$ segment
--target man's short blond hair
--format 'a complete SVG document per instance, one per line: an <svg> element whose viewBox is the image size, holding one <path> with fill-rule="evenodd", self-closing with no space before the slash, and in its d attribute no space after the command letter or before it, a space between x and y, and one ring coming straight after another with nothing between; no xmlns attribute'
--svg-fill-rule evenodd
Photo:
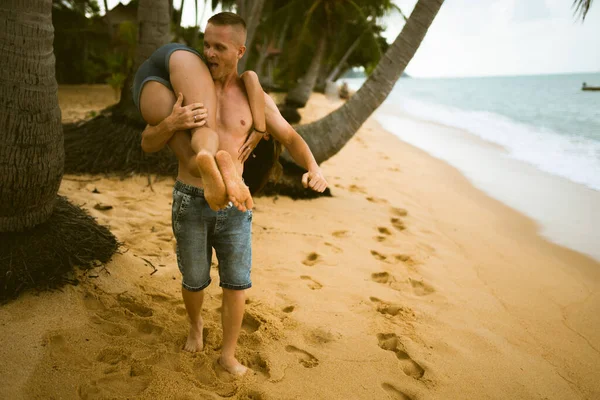
<svg viewBox="0 0 600 400"><path fill-rule="evenodd" d="M208 24L212 24L216 26L230 26L236 29L240 33L242 34L241 41L242 39L242 45L244 45L246 40L247 28L246 24L243 18L237 14L230 12L222 12L212 16L208 21Z"/></svg>

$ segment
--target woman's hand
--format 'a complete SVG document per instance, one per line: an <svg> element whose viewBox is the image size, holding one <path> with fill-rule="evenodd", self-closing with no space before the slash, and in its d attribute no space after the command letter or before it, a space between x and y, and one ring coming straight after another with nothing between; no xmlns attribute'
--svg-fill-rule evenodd
<svg viewBox="0 0 600 400"><path fill-rule="evenodd" d="M239 154L238 158L241 162L243 164L249 157L260 141L266 135L253 130L239 150Z"/></svg>
<svg viewBox="0 0 600 400"><path fill-rule="evenodd" d="M171 115L168 117L171 128L174 131L182 131L189 130L205 126L208 113L203 103L195 103L184 106L182 106L183 99L183 95L179 93L177 100L173 107Z"/></svg>

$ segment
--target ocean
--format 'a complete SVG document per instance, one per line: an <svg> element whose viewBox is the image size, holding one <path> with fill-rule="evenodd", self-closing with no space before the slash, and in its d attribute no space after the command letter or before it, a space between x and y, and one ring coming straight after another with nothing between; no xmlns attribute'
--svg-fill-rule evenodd
<svg viewBox="0 0 600 400"><path fill-rule="evenodd" d="M456 167L477 187L493 197L531 217L539 223L541 234L553 241L590 255L600 260L600 144L600 92L588 92L580 90L583 82L591 86L600 86L600 73L497 77L423 79L419 78L400 79L375 116L383 127L405 141ZM419 132L412 129L400 129L399 118L419 120L450 128L442 133L434 130ZM365 79L347 79L349 86L357 91ZM570 210L576 207L576 212L566 212L565 208Z"/></svg>

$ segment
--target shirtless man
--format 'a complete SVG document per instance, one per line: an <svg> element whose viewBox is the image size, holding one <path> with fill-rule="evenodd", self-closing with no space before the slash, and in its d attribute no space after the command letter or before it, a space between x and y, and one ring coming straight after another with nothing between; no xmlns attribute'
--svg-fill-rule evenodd
<svg viewBox="0 0 600 400"><path fill-rule="evenodd" d="M181 116L187 112L179 103L174 105L172 114L159 124L144 131L142 138L146 149L157 150L157 146L147 143L167 143L176 154L179 161L178 177L174 188L172 213L174 234L177 240L177 254L178 264L183 276L182 295L191 322L190 331L184 349L191 352L201 351L203 347L201 312L205 289L210 283L210 271L212 248L216 250L219 266L220 285L223 289L222 323L223 327L223 343L218 363L233 375L242 375L248 370L235 357L235 350L241 327L245 304L245 290L251 287L250 273L251 265L251 230L252 210L243 211L231 206L218 211L211 210L203 196L203 183L189 161L196 155L191 147L189 135L174 133L185 128L192 121ZM224 180L235 182L243 171L243 159L262 137L254 132L248 137L253 122L247 95L242 79L237 75L237 65L245 50L246 29L242 18L233 13L219 13L209 19L204 38L204 54L216 91L216 130L219 141L219 150L215 157ZM304 186L323 193L328 184L306 143L281 115L271 97L264 93L267 132L285 146L294 160L308 171L302 178Z"/></svg>

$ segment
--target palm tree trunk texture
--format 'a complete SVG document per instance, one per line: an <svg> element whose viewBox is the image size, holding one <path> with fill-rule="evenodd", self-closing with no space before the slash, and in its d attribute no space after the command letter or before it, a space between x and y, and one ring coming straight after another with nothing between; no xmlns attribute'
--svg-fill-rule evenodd
<svg viewBox="0 0 600 400"><path fill-rule="evenodd" d="M87 267L95 260L107 262L118 247L117 241L107 228L99 226L90 216L57 194L62 179L64 158L63 137L55 76L55 58L53 52L52 0L3 0L0 4L0 221L0 303L14 297L23 289L58 287L70 281L64 275L76 266Z"/></svg>
<svg viewBox="0 0 600 400"><path fill-rule="evenodd" d="M119 103L102 111L97 117L82 123L64 125L65 141L65 172L70 173L157 173L171 175L176 173L177 167L173 154L167 149L151 154L144 153L141 148L141 134L145 124L133 102L131 88L134 75L139 65L159 47L169 42L170 36L169 30L170 24L168 8L168 0L140 0L138 7L139 38L134 65L125 82Z"/></svg>
<svg viewBox="0 0 600 400"><path fill-rule="evenodd" d="M61 117L57 95L57 84L55 78L55 60L53 52L53 30L50 9L52 1L4 0L0 6L0 48L2 52L0 59L0 131L0 226L0 232L26 230L47 220L53 210L58 189L62 178L64 157Z"/></svg>
<svg viewBox="0 0 600 400"><path fill-rule="evenodd" d="M416 52L444 1L445 0L419 0L404 27L393 43L381 59L376 68L358 92L354 94L346 104L327 116L310 124L299 126L298 131L308 144L319 164L325 161L337 153L348 141L373 112L380 106L392 90L394 85Z"/></svg>
<svg viewBox="0 0 600 400"><path fill-rule="evenodd" d="M318 77L325 51L327 42L326 35L322 35L319 41L309 68L298 84L288 94L286 98L286 104L294 107L301 108L305 106L315 86Z"/></svg>
<svg viewBox="0 0 600 400"><path fill-rule="evenodd" d="M138 41L133 66L125 81L123 89L121 91L121 98L119 104L121 110L127 117L137 119L137 112L133 107L132 94L130 88L132 86L133 76L141 64L160 46L170 41L170 30L169 7L168 0L140 0L138 7Z"/></svg>

